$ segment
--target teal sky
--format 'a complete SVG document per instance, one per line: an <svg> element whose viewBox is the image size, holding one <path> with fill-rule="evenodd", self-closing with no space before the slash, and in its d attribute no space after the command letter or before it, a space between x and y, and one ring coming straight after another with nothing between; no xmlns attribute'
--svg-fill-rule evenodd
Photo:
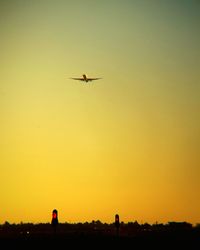
<svg viewBox="0 0 200 250"><path fill-rule="evenodd" d="M200 2L196 0L106 0L97 1L85 0L35 0L0 0L0 160L1 182L0 186L1 204L1 215L0 222L7 220L12 222L25 221L48 221L51 211L55 206L62 214L61 220L80 221L98 219L109 222L113 220L113 216L117 211L125 221L134 220L152 222L158 221L183 220L194 223L200 222L199 182L200 174L200 114L200 34L199 30L200 18ZM83 74L103 79L85 85L68 78L79 77ZM52 194L56 197L53 201Z"/></svg>

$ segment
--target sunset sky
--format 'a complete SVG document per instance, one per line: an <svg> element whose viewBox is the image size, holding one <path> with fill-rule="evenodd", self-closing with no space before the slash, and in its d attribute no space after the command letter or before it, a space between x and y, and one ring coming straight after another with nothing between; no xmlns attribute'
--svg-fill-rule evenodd
<svg viewBox="0 0 200 250"><path fill-rule="evenodd" d="M0 179L0 223L39 222L50 222L52 210L57 209L60 222L82 222L96 220L109 223L114 221L114 217L117 212L123 222L133 221L153 223L166 223L170 221L185 221L195 224L200 222L200 31L200 0L34 0L0 0ZM99 80L85 84L69 78L81 76L86 73L89 77L103 77Z"/></svg>

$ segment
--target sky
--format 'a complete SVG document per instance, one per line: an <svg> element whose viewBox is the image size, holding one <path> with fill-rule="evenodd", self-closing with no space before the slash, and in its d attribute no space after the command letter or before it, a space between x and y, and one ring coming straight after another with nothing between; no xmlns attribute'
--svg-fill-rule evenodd
<svg viewBox="0 0 200 250"><path fill-rule="evenodd" d="M114 216L118 213L122 222L137 221L141 223L166 223L170 221L186 221L193 224L200 223L200 112L200 34L199 30L200 18L200 1L196 0L75 0L0 0L0 162L0 206L1 210L0 223L41 222L50 222L52 210L57 208L59 222L90 222L94 220L110 223L114 222ZM89 77L100 77L103 79L85 84L69 78L81 76L86 73Z"/></svg>

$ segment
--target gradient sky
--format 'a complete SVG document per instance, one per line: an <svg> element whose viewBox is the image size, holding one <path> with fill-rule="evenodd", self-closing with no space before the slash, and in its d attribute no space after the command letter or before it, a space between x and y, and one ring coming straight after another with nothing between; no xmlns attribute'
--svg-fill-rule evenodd
<svg viewBox="0 0 200 250"><path fill-rule="evenodd" d="M99 219L103 222L113 222L115 213L119 214L122 221L154 222L166 223L170 221L185 221L195 224L200 222L200 60L200 0L194 0L68 0L0 0L0 178L0 223L39 222L50 222L52 209L57 208L60 222L85 222ZM85 73L92 77L102 77L103 79L87 84L69 79L71 77L78 77Z"/></svg>

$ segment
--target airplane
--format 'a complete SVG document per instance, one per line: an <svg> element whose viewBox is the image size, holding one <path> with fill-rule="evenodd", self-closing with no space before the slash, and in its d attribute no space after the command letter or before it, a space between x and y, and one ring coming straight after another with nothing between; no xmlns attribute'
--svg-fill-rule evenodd
<svg viewBox="0 0 200 250"><path fill-rule="evenodd" d="M85 75L87 74L83 74L81 78L70 78L70 79L83 81L87 82L100 79L102 78L89 78Z"/></svg>

